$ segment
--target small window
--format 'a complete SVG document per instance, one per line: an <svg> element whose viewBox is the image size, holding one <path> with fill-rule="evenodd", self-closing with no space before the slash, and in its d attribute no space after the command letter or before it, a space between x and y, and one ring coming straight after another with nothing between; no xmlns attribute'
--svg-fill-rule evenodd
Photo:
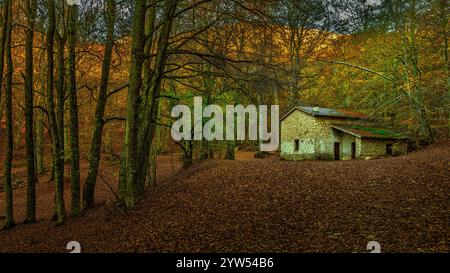
<svg viewBox="0 0 450 273"><path fill-rule="evenodd" d="M386 147L386 155L391 156L393 155L393 145L391 144L387 144Z"/></svg>
<svg viewBox="0 0 450 273"><path fill-rule="evenodd" d="M299 151L300 149L300 140L295 140L295 144L294 151Z"/></svg>

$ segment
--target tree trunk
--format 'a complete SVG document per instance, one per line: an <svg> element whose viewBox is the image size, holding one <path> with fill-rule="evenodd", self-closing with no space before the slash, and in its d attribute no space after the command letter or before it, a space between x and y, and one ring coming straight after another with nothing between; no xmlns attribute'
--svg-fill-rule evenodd
<svg viewBox="0 0 450 273"><path fill-rule="evenodd" d="M152 52L153 46L154 36L155 36L153 32L155 27L156 11L156 5L152 4L153 0L147 0L147 5L151 5L151 7L147 9L145 21L145 31L146 41L145 43L144 52L150 56ZM158 152L155 148L156 142L159 140L156 140L148 147L149 157L148 169L146 171L145 182L145 186L156 185L156 157ZM148 98L151 88L151 82L153 74L151 67L152 62L152 58L147 57L144 62L143 66L144 86L144 92L143 96ZM148 107L147 102L147 101L141 105L140 113L144 112L146 107ZM158 113L155 115L157 120L159 113L159 105L158 108Z"/></svg>
<svg viewBox="0 0 450 273"><path fill-rule="evenodd" d="M4 10L6 26L6 40L5 44L7 64L7 70L5 92L6 127L7 145L6 149L7 151L4 166L4 188L6 201L5 222L3 229L8 229L14 226L13 201L12 178L12 171L11 173L13 156L13 132L12 109L12 95L13 73L13 66L11 48L12 20L12 0L6 0L4 3Z"/></svg>
<svg viewBox="0 0 450 273"><path fill-rule="evenodd" d="M165 5L164 25L163 25L159 36L158 47L157 45L158 52L156 55L155 66L149 87L149 90L145 92L146 96L142 100L145 106L139 116L141 123L138 132L139 139L138 146L138 158L137 183L138 183L137 187L139 195L143 192L145 184L145 180L148 169L149 157L151 146L155 132L157 120L157 116L162 79L165 71L167 56L166 52L169 45L169 39L177 7L178 1L172 0L166 0Z"/></svg>
<svg viewBox="0 0 450 273"><path fill-rule="evenodd" d="M190 141L183 141L180 143L183 150L183 158L182 156L183 162L183 168L187 168L192 165L193 161L193 141L190 140ZM184 142L184 144L182 143Z"/></svg>
<svg viewBox="0 0 450 273"><path fill-rule="evenodd" d="M102 68L101 80L99 94L95 113L94 128L91 144L89 155L89 167L83 193L83 208L86 209L94 207L95 203L94 195L100 160L100 154L102 143L102 136L104 124L104 115L107 99L107 94L112 53L114 42L114 34L115 16L116 12L115 7L115 0L107 0L107 6L106 17L107 33Z"/></svg>
<svg viewBox="0 0 450 273"><path fill-rule="evenodd" d="M55 5L54 0L48 0L48 5L49 15L48 14L47 44L47 105L49 116L49 124L52 141L53 165L55 189L55 214L58 224L63 224L66 220L66 216L64 200L64 148L64 144L61 140L59 132L64 130L58 126L62 126L58 122L55 110L53 90L54 86L54 78L53 74L54 68L54 44L56 20L55 13ZM62 66L60 62L58 66ZM61 75L61 71L59 71L59 75ZM59 89L58 93L62 91Z"/></svg>
<svg viewBox="0 0 450 273"><path fill-rule="evenodd" d="M66 35L64 32L60 35L54 31L54 38L57 38L57 78L56 82L57 102L57 110L56 114L57 122L57 134L59 139L60 147L60 151L62 158L64 164L65 160L65 152L66 148L65 143L67 142L65 136L69 134L64 133L66 132L65 123L65 111L64 113L65 106L65 98L66 94L65 89L65 53ZM63 167L62 172L64 178L64 169ZM55 24L56 26L56 19Z"/></svg>
<svg viewBox="0 0 450 273"><path fill-rule="evenodd" d="M7 21L7 7L8 7L7 3L2 5L2 11L0 19L1 26L0 39L0 121L2 120L3 116L4 105L2 99L3 84L4 64L5 43L6 39ZM1 126L0 125L0 130L1 130ZM0 132L0 137L1 135L1 131Z"/></svg>
<svg viewBox="0 0 450 273"><path fill-rule="evenodd" d="M41 175L45 173L45 158L44 154L45 152L45 134L44 130L45 124L45 117L43 112L39 111L37 114L36 122L35 127L35 140L36 148L35 146L36 154L36 164L37 174Z"/></svg>
<svg viewBox="0 0 450 273"><path fill-rule="evenodd" d="M150 151L149 167L148 172L146 178L146 186L156 186L157 180L156 182L157 168L157 157L160 149L161 131L161 127L157 125L156 130L156 137L153 141ZM161 105L159 103L157 118L159 118L161 109Z"/></svg>
<svg viewBox="0 0 450 273"><path fill-rule="evenodd" d="M124 177L126 177L125 198L124 202L127 207L133 207L138 199L137 179L138 165L138 121L139 97L142 85L142 69L145 56L144 52L145 36L143 25L145 24L146 2L145 0L136 0L135 4L132 34L131 65L131 69L129 79L129 84L127 102L126 135L125 133L125 172L123 172Z"/></svg>
<svg viewBox="0 0 450 273"><path fill-rule="evenodd" d="M227 141L227 146L225 159L228 160L235 160L235 142L233 141Z"/></svg>
<svg viewBox="0 0 450 273"><path fill-rule="evenodd" d="M25 138L26 142L27 166L27 209L25 222L36 222L36 192L35 188L37 179L36 174L35 157L34 134L34 121L33 101L34 97L33 86L33 55L34 33L35 23L37 8L37 0L26 0L26 7L27 21L26 38L25 61L25 107L24 111L25 115L25 122L26 134Z"/></svg>
<svg viewBox="0 0 450 273"><path fill-rule="evenodd" d="M71 152L71 214L74 216L78 216L81 210L80 201L80 163L79 140L78 115L77 93L76 76L76 53L77 31L78 5L70 5L68 9L68 77L69 104L70 114L70 130Z"/></svg>
<svg viewBox="0 0 450 273"><path fill-rule="evenodd" d="M2 103L1 105L2 100L3 82L4 64L5 58L4 60L5 54L5 45L7 32L8 14L7 15L8 9L8 5L6 1L3 3L2 12L1 23L0 44L0 107L2 107ZM0 116L1 118L1 114L3 109L0 109Z"/></svg>

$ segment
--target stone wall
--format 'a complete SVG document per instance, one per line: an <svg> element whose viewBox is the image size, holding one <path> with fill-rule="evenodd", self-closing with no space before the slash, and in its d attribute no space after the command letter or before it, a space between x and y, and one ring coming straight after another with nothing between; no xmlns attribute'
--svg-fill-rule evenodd
<svg viewBox="0 0 450 273"><path fill-rule="evenodd" d="M283 120L281 124L281 158L289 160L320 159L333 159L333 145L330 126L328 121L324 119L319 119L314 117L299 110L296 110ZM299 150L295 152L295 140L299 140Z"/></svg>
<svg viewBox="0 0 450 273"><path fill-rule="evenodd" d="M407 153L407 145L405 141L385 140L363 139L362 138L361 157L377 157L386 155L387 148L387 144L393 144L393 155L396 156L403 155Z"/></svg>
<svg viewBox="0 0 450 273"><path fill-rule="evenodd" d="M386 146L389 142L382 141L382 140L362 139L361 156L361 157L365 158L366 157L374 157L386 155Z"/></svg>
<svg viewBox="0 0 450 273"><path fill-rule="evenodd" d="M406 155L407 153L407 143L404 139L403 141L399 141L394 144L393 147L393 155L395 156Z"/></svg>

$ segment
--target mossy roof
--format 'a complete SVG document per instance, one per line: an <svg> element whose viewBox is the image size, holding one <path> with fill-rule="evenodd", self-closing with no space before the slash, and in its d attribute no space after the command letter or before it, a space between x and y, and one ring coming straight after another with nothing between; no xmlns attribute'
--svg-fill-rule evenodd
<svg viewBox="0 0 450 273"><path fill-rule="evenodd" d="M358 137L365 138L391 139L397 139L399 140L404 139L408 139L408 137L401 133L393 131L388 129L380 128L369 127L361 125L350 125L346 126L342 125L333 125L332 127L338 130Z"/></svg>

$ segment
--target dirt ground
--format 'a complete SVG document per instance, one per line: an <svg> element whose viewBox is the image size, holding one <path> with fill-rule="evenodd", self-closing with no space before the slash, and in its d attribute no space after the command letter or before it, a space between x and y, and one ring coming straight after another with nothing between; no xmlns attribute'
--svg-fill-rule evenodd
<svg viewBox="0 0 450 273"><path fill-rule="evenodd" d="M101 205L77 219L71 219L66 225L57 227L49 220L53 210L53 184L45 177L41 177L38 189L38 223L18 226L11 230L0 232L0 252L67 252L66 245L69 241L79 241L83 252L366 252L367 243L374 240L381 243L382 252L450 252L450 143L428 147L405 156L385 159L335 162L283 162L275 155L263 160L253 158L253 152L239 152L237 161L209 160L182 171L176 156L165 155L158 158L158 185L148 190L143 201L132 211L124 212L111 205L114 195L109 188L108 183L114 188L117 181L118 166L111 162L102 162L102 179L98 179L96 198ZM25 188L20 188L15 191L15 215L18 222L24 219ZM0 204L4 204L4 195L0 193ZM2 206L0 216L5 214Z"/></svg>

